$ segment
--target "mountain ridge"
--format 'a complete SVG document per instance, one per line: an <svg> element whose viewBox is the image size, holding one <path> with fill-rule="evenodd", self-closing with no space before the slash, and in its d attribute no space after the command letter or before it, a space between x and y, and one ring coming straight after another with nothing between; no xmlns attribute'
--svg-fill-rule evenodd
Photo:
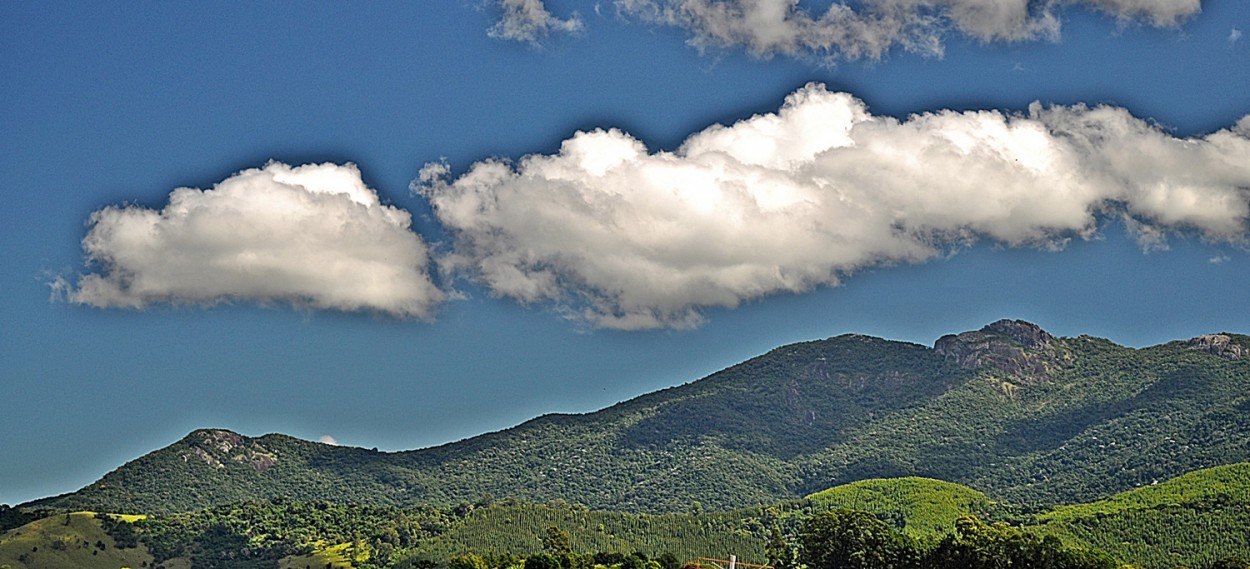
<svg viewBox="0 0 1250 569"><path fill-rule="evenodd" d="M974 485L999 499L1064 503L1097 498L1196 468L1250 459L1250 451L1235 440L1250 433L1248 396L1250 337L1227 332L1134 349L1092 336L1056 337L1023 320L1000 320L979 330L942 336L933 347L854 334L784 345L695 381L645 394L590 413L547 413L513 427L423 449L389 452L325 445L275 433L251 438L223 429L197 429L177 442L131 461L77 492L37 501L31 505L154 512L189 509L241 499L282 496L384 505L470 501L483 494L537 501L557 499L626 511L686 511L695 501L709 507L765 503L867 478L923 476ZM1126 429L1136 429L1129 452L1105 448L1108 435L1125 438ZM1186 449L1158 453L1168 440L1185 442ZM1141 459L1151 452L1167 460L1155 465ZM1095 466L1093 473L1076 472L1075 463ZM1189 414L1198 419L1197 428L1182 421Z"/></svg>

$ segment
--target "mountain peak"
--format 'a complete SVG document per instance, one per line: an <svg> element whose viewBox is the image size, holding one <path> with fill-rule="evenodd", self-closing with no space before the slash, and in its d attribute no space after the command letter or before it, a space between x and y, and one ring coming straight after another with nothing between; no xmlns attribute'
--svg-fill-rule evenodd
<svg viewBox="0 0 1250 569"><path fill-rule="evenodd" d="M252 469L259 472L266 470L277 464L278 460L276 455L253 439L226 429L197 429L182 440L188 448L180 456L184 462L200 460L215 469L225 469L231 463L245 464Z"/></svg>
<svg viewBox="0 0 1250 569"><path fill-rule="evenodd" d="M982 327L981 332L1005 336L1026 347L1031 348L1045 347L1055 338L1037 325L1027 321L1019 320L1002 319Z"/></svg>
<svg viewBox="0 0 1250 569"><path fill-rule="evenodd" d="M935 342L934 349L947 360L967 369L988 366L1014 376L1029 377L1044 377L1064 360L1062 342L1035 324L1026 321L1003 319L990 324L978 330L943 336Z"/></svg>

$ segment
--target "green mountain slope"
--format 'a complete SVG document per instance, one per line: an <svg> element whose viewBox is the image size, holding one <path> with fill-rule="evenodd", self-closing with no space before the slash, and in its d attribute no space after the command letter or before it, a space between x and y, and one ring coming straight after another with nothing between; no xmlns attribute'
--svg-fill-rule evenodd
<svg viewBox="0 0 1250 569"><path fill-rule="evenodd" d="M131 462L76 493L38 502L45 507L153 512L191 510L214 504L276 497L393 506L466 503L486 494L534 502L560 499L594 508L653 513L689 511L696 503L712 511L793 499L821 489L868 478L919 476L948 480L978 488L999 502L1048 504L1092 500L1201 468L1250 459L1250 337L1227 334L1201 337L1138 350L1091 337L1057 338L1024 321L999 321L978 331L942 337L934 348L855 335L785 346L692 383L645 395L592 414L543 416L513 428L427 449L390 454L328 446L279 435L251 438L220 430L195 431L177 443Z"/></svg>
<svg viewBox="0 0 1250 569"><path fill-rule="evenodd" d="M1196 471L1168 481L1122 493L1101 501L1057 508L1036 517L1041 530L1073 543L1099 548L1121 559L1152 567L1205 566L1225 557L1238 556L1250 559L1250 463L1241 463Z"/></svg>
<svg viewBox="0 0 1250 569"><path fill-rule="evenodd" d="M138 534L138 547L120 549L89 514L55 515L0 535L0 561L18 569L38 567L103 567L164 565L168 569L187 566L268 567L345 566L349 557L392 562L411 557L440 561L471 552L483 555L525 555L543 550L542 538L553 525L567 534L574 553L641 551L652 557L668 552L681 560L735 554L745 561L763 562L770 531L778 527L793 540L801 521L818 512L848 507L867 511L930 547L955 528L955 519L970 514L987 521L1006 520L1030 533L1053 534L1069 545L1101 549L1122 562L1146 568L1205 567L1225 557L1250 555L1250 462L1199 470L1149 487L1132 490L1095 502L1057 507L1026 516L1017 508L991 502L980 492L957 484L922 478L874 479L838 486L800 499L718 513L639 514L597 511L566 503L534 504L507 500L441 509L426 507L404 509L290 501L239 503L185 513L152 516L133 525Z"/></svg>

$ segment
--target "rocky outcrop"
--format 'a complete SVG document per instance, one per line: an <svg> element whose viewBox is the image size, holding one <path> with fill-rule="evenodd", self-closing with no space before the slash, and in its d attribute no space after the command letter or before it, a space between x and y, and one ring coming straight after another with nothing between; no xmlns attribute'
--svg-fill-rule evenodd
<svg viewBox="0 0 1250 569"><path fill-rule="evenodd" d="M1043 379L1064 365L1068 355L1062 340L1056 338L1035 324L1020 320L1000 320L975 331L943 336L936 341L934 349L948 361L968 369L986 366L997 369L1007 374L1024 378Z"/></svg>
<svg viewBox="0 0 1250 569"><path fill-rule="evenodd" d="M226 460L249 465L257 471L265 471L278 463L278 457L256 441L234 432L218 429L196 430L184 440L191 448L180 456L185 463L194 458L201 460L215 469L226 469Z"/></svg>
<svg viewBox="0 0 1250 569"><path fill-rule="evenodd" d="M1233 338L1225 334L1208 334L1193 338L1187 341L1187 345L1190 349L1203 352L1228 360L1238 360L1250 355L1250 349L1244 345L1236 342Z"/></svg>

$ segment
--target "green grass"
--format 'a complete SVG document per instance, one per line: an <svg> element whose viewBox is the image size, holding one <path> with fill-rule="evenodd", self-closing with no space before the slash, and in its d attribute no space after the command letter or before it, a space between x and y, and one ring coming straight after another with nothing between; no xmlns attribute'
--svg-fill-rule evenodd
<svg viewBox="0 0 1250 569"><path fill-rule="evenodd" d="M8 565L13 569L118 569L126 567L135 568L150 566L153 558L145 548L118 549L110 536L106 534L92 512L77 512L44 518L0 534L0 565ZM180 569L181 565L166 563L165 569Z"/></svg>

